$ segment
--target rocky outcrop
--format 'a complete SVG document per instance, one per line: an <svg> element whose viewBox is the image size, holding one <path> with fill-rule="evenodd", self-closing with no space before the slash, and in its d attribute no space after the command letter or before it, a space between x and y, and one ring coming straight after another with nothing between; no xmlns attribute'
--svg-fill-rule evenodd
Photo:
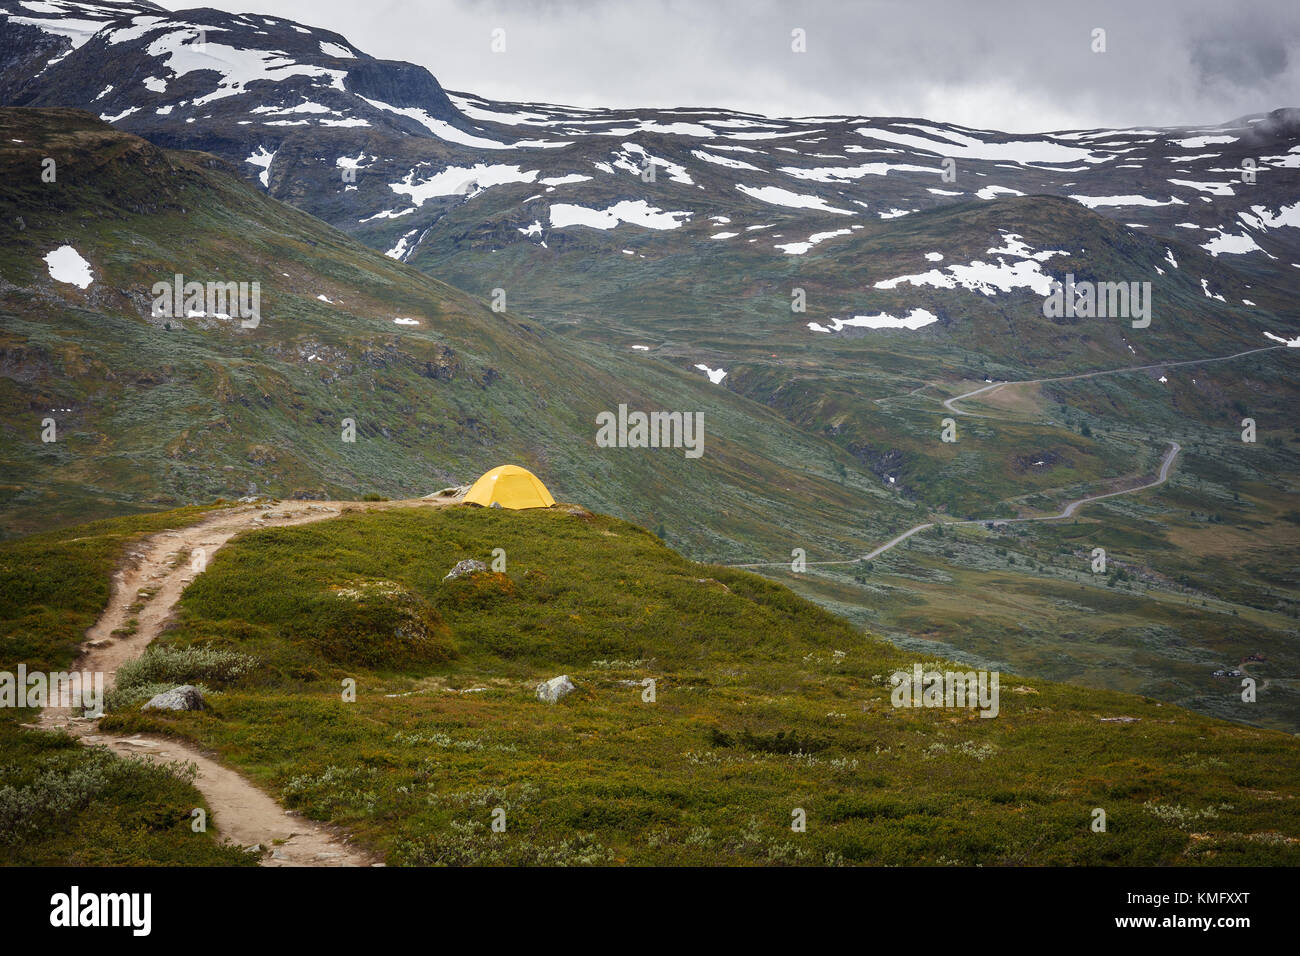
<svg viewBox="0 0 1300 956"><path fill-rule="evenodd" d="M487 566L481 561L474 559L467 559L459 562L454 566L448 574L444 576L444 581L456 580L463 577L467 577L477 573L486 573L488 570Z"/></svg>

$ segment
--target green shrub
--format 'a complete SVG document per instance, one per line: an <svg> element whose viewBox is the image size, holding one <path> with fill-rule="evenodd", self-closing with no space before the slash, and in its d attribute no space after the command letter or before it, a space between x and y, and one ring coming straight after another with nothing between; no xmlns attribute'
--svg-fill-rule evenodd
<svg viewBox="0 0 1300 956"><path fill-rule="evenodd" d="M118 758L104 747L91 750L68 750L42 759L43 769L25 784L0 786L0 845L12 845L36 833L46 833L85 808L104 791L122 789L131 781L155 788L169 779L192 785L197 769L191 764L163 764L136 757Z"/></svg>
<svg viewBox="0 0 1300 956"><path fill-rule="evenodd" d="M285 626L285 634L293 641L306 644L332 663L383 668L442 663L456 656L449 629L437 611L420 597L402 588L387 589L365 585L328 592L308 601L304 612Z"/></svg>
<svg viewBox="0 0 1300 956"><path fill-rule="evenodd" d="M794 754L809 754L819 752L826 749L830 743L828 739L808 734L801 737L797 731L778 731L771 734L753 733L746 728L733 736L714 728L709 731L709 743L715 747L736 747L757 752L789 755Z"/></svg>
<svg viewBox="0 0 1300 956"><path fill-rule="evenodd" d="M219 649L206 645L179 647L164 645L152 645L141 657L123 664L117 671L115 691L123 692L154 685L164 685L163 690L182 684L205 684L220 686L235 683L262 665L259 659L250 655Z"/></svg>

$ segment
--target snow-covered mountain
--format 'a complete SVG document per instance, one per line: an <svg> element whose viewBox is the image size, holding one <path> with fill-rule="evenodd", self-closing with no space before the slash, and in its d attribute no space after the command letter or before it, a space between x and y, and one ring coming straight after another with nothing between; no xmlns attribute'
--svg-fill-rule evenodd
<svg viewBox="0 0 1300 956"><path fill-rule="evenodd" d="M1245 257L1259 264L1300 262L1300 113L1286 109L1201 128L1059 131L1026 137L914 119L829 116L778 119L718 109L610 110L495 102L466 93L446 93L426 68L371 58L340 35L279 18L199 9L170 13L147 2L74 2L70 0L0 0L0 100L9 105L77 106L164 146L208 150L236 163L274 196L294 203L398 258L413 259L424 244L458 243L495 249L522 242L550 248L578 231L607 233L607 245L621 255L625 236L655 236L665 251L699 240L751 245L777 256L796 256L843 240L863 226L953 204L1040 193L1065 197L1134 228L1175 236L1216 256ZM438 224L454 206L482 202L486 193L509 203L516 216L485 215L485 229L443 236Z"/></svg>

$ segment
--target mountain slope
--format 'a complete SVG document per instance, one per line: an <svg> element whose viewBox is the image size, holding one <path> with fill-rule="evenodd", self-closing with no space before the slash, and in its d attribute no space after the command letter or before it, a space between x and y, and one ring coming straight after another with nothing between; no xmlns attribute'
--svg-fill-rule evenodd
<svg viewBox="0 0 1300 956"><path fill-rule="evenodd" d="M160 145L213 151L260 187L401 260L483 297L502 289L510 304L556 327L622 347L641 346L692 374L731 375L725 386L784 375L789 361L809 362L831 379L859 369L874 379L853 391L906 391L952 374L1007 377L1236 352L1300 332L1294 294L1300 257L1300 204L1293 171L1300 162L1300 122L1288 108L1204 128L1070 131L1016 136L927 120L841 116L780 119L710 109L612 110L497 103L466 93L447 94L424 68L373 59L336 34L276 18L195 9L171 14L146 7L58 4L41 10L5 0L7 58L0 102L83 107ZM1152 283L1152 327L1137 335L1123 318L1066 321L1044 319L1041 301L1051 282L1069 275L1094 282ZM791 419L818 429L835 426L806 405ZM33 78L29 65L39 55L47 65Z"/></svg>
<svg viewBox="0 0 1300 956"><path fill-rule="evenodd" d="M1018 136L920 119L839 116L778 119L722 110L597 110L545 105L496 103L470 94L447 94L423 67L373 59L336 34L277 18L197 9L169 14L147 4L29 4L4 0L0 103L81 107L165 146L204 149L241 164L244 175L368 243L406 257L427 246L435 254L524 243L552 249L574 243L618 256L622 248L607 231L651 241L636 253L675 254L694 239L757 247L771 257L798 256L801 243L840 243L839 230L959 203L1042 193L1068 198L1140 230L1184 240L1261 274L1278 275L1300 258L1300 215L1292 172L1300 162L1300 121L1290 108L1201 128L1066 131ZM509 222L476 209L476 228L466 229L453 213L504 191L512 200Z"/></svg>
<svg viewBox="0 0 1300 956"><path fill-rule="evenodd" d="M443 90L422 67L373 60L339 35L274 18L126 5L2 2L0 92L13 103L79 105L155 143L217 154L194 162L220 180L174 199L186 213L159 219L151 182L111 170L13 258L5 324L12 456L6 472L20 525L111 503L116 508L269 490L277 494L415 494L514 457L534 468L558 493L655 528L693 557L783 565L798 547L815 563L791 584L901 642L920 641L1029 672L1123 688L1272 727L1300 727L1293 631L1300 593L1293 567L1296 457L1294 349L1214 364L1176 365L1299 340L1295 111L1279 110L1202 128L1068 131L1019 136L901 117L772 118L710 109L606 110L503 103ZM173 262L235 278L262 276L288 344L195 319L162 347L138 299ZM51 282L39 259L81 233L80 205L129 228L131 247L102 236L109 267L151 249L148 269L110 276L135 304ZM1167 486L1086 508L1076 524L919 534L871 566L853 560L922 520L1056 514L1062 502L1143 481L1172 440L1184 448ZM618 407L705 412L705 458L594 447L594 415ZM1129 316L1047 318L1042 307L1052 279L1151 284L1151 325L1135 329ZM13 128L4 222L45 204L34 173L45 153ZM231 183L232 169L253 188L329 222L375 250L485 299L504 296L516 318L501 317ZM1245 713L1212 674L1264 652L1271 694ZM34 443L40 419L56 408L77 408L76 456ZM952 413L944 400L994 381L1064 377L1104 369L1118 374L999 390ZM1107 577L1086 571L1093 542L1104 542L1115 561ZM346 448L337 441L342 417L355 417L365 441ZM1104 613L1105 626L1076 631L1076 614ZM1240 440L1245 417L1258 422L1259 442ZM972 592L997 595L996 609L968 600ZM944 419L955 418L957 442L941 440ZM54 303L31 322L29 303ZM60 176L83 162L72 150Z"/></svg>
<svg viewBox="0 0 1300 956"><path fill-rule="evenodd" d="M861 502L875 499L872 522L904 521L903 512L862 475L847 471L834 445L803 434L763 408L673 367L564 340L367 249L321 223L254 190L214 156L163 151L76 111L0 110L0 191L6 241L0 258L6 511L11 530L85 513L259 492L282 496L323 497L374 491L407 498L466 480L505 460L524 462L555 490L674 530L703 550L744 549L814 534L819 527L861 528ZM704 424L700 458L678 448L597 447L597 415L624 404L634 409L701 412ZM206 307L170 317L153 314L152 287L179 274L188 280L261 283L261 321L254 329ZM86 287L44 260L65 246L90 270ZM56 160L57 181L41 182L42 157ZM47 417L55 422L54 442L41 441ZM355 442L345 441L346 418L355 423Z"/></svg>

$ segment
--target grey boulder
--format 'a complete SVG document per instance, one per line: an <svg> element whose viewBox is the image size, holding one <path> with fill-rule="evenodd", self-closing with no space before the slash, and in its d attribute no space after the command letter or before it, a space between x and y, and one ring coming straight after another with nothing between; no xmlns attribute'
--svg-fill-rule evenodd
<svg viewBox="0 0 1300 956"><path fill-rule="evenodd" d="M543 702L554 704L561 698L576 690L575 686L567 675L561 675L538 684L536 688L536 697Z"/></svg>
<svg viewBox="0 0 1300 956"><path fill-rule="evenodd" d="M182 685L155 696L142 706L142 711L159 710L183 711L198 710L204 710L207 706L200 691L192 685Z"/></svg>

